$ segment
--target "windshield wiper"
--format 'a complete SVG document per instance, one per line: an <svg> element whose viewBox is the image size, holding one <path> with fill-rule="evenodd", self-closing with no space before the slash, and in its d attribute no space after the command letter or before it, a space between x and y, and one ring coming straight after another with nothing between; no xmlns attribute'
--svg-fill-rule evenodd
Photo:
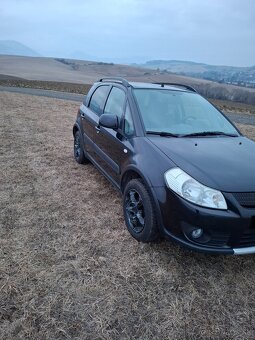
<svg viewBox="0 0 255 340"><path fill-rule="evenodd" d="M179 134L169 133L171 132L157 131L146 131L147 134L152 134L161 136L170 137L175 137L177 138L181 136Z"/></svg>
<svg viewBox="0 0 255 340"><path fill-rule="evenodd" d="M220 131L205 131L201 132L197 132L195 133L185 134L181 135L181 137L191 137L195 136L193 137L200 136L216 136L218 135L223 136L236 137L240 136L237 134L227 133Z"/></svg>

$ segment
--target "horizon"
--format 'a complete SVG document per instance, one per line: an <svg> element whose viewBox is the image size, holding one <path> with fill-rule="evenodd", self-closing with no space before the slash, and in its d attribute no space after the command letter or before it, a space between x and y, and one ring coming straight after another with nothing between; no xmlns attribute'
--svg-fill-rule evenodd
<svg viewBox="0 0 255 340"><path fill-rule="evenodd" d="M46 58L59 59L64 58L62 59L78 60L82 61L101 62L109 63L111 62L115 64L121 64L129 66L134 66L138 65L138 66L142 65L146 66L146 63L151 62L159 61L160 62L176 62L191 63L205 65L220 67L229 67L248 68L255 67L255 64L251 65L239 66L234 65L218 64L209 64L202 61L187 60L167 59L160 59L156 58L147 60L141 63L133 61L134 62L126 63L120 63L113 61L106 60L110 58L102 58L95 56L95 59L88 59L70 58L63 56L54 56L34 55L34 56L23 54L2 54L0 51L0 56L6 56L38 58ZM27 46L21 42L13 40L0 40L0 44L2 42L14 42L20 44L29 49L33 50L33 52L37 53L37 51L36 51ZM116 58L112 57L111 60L117 60L120 58ZM132 58L130 59L136 59L134 58L136 57Z"/></svg>

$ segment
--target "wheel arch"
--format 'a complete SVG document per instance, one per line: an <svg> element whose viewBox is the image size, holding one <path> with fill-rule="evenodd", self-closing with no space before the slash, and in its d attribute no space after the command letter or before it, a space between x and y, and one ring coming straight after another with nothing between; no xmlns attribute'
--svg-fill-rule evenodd
<svg viewBox="0 0 255 340"><path fill-rule="evenodd" d="M137 178L137 179L141 179L146 186L150 194L155 205L155 210L157 218L159 231L163 236L163 227L162 218L160 210L159 203L152 185L151 182L148 177L143 174L137 167L133 166L129 166L125 171L122 176L121 179L121 184L120 188L123 195L126 184L131 180Z"/></svg>
<svg viewBox="0 0 255 340"><path fill-rule="evenodd" d="M142 179L142 180L147 187L149 188L151 187L151 183L150 182L139 169L134 166L131 166L126 169L121 178L121 182L120 187L122 194L124 191L125 187L130 180L135 179Z"/></svg>
<svg viewBox="0 0 255 340"><path fill-rule="evenodd" d="M78 124L76 122L73 127L73 136L75 136L75 133L78 131L80 131L80 128Z"/></svg>

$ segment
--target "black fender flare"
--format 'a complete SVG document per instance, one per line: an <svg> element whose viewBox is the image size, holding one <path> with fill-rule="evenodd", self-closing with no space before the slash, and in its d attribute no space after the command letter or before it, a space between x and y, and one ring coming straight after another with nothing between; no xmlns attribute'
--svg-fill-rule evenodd
<svg viewBox="0 0 255 340"><path fill-rule="evenodd" d="M73 136L74 136L77 130L81 132L81 129L78 123L76 122L73 126Z"/></svg>

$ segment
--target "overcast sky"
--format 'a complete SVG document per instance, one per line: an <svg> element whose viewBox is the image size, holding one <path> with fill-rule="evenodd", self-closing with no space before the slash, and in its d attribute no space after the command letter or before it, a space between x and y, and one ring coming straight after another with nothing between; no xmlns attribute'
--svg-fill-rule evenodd
<svg viewBox="0 0 255 340"><path fill-rule="evenodd" d="M97 57L97 59L117 58L133 62L152 59L169 59L188 60L219 65L250 66L255 64L255 0L250 0L0 0L0 40L16 40L28 46L44 56L67 57L89 59Z"/></svg>

